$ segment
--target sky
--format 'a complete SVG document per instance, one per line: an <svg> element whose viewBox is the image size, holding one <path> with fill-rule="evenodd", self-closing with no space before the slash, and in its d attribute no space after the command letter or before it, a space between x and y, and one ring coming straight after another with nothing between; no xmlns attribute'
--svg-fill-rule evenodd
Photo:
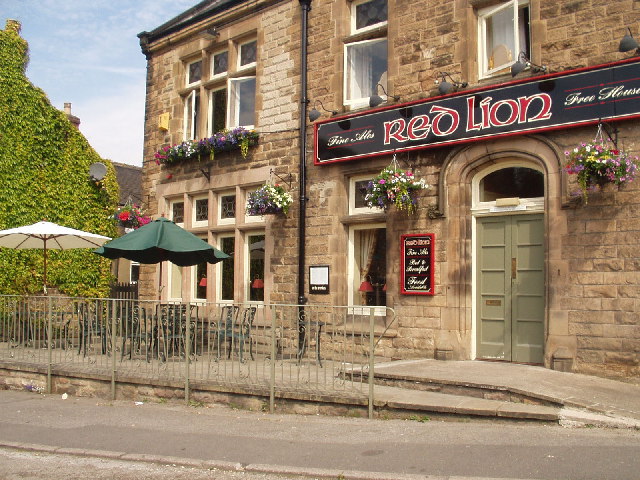
<svg viewBox="0 0 640 480"><path fill-rule="evenodd" d="M80 130L101 157L115 162L141 166L143 158L144 112L146 68L146 60L141 51L137 34L143 31L150 31L197 4L200 0L0 0L0 28L4 29L7 18L18 20L22 25L21 35L29 44L29 62L26 73L31 83L43 90L54 107L63 110L65 101L72 104L72 114L80 118Z"/></svg>

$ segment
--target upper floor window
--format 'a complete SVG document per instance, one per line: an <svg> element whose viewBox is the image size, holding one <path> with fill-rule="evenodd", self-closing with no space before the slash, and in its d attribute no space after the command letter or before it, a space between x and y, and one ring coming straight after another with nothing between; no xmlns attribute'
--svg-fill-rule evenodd
<svg viewBox="0 0 640 480"><path fill-rule="evenodd" d="M194 140L199 138L198 123L199 125L200 98L200 94L199 90L193 90L185 97L184 104L184 140Z"/></svg>
<svg viewBox="0 0 640 480"><path fill-rule="evenodd" d="M254 67L256 66L257 52L257 42L258 41L254 40L249 42L241 44L239 47L238 60L238 69L244 69Z"/></svg>
<svg viewBox="0 0 640 480"><path fill-rule="evenodd" d="M356 33L383 25L387 23L387 0L361 0L353 3L351 10L351 29L352 33Z"/></svg>
<svg viewBox="0 0 640 480"><path fill-rule="evenodd" d="M188 86L193 85L201 81L202 77L202 60L198 60L192 62L187 65L186 72L186 85Z"/></svg>
<svg viewBox="0 0 640 480"><path fill-rule="evenodd" d="M242 126L246 128L253 128L254 124L255 110L256 77L249 77L235 78L230 80L229 87L228 112L228 124L232 126Z"/></svg>
<svg viewBox="0 0 640 480"><path fill-rule="evenodd" d="M255 106L256 84L255 70L257 61L257 40L241 42L230 41L228 50L215 52L211 57L211 81L208 86L207 94L208 98L207 135L212 135L225 129L240 126L247 128L253 128L255 123ZM230 52L236 56L230 58ZM238 76L241 71L243 76Z"/></svg>
<svg viewBox="0 0 640 480"><path fill-rule="evenodd" d="M503 73L518 59L518 55L522 50L530 59L529 0L510 0L478 11L479 23L478 27L479 37L479 58L480 78L485 77L498 73Z"/></svg>
<svg viewBox="0 0 640 480"><path fill-rule="evenodd" d="M345 43L344 60L344 104L356 108L367 106L369 97L378 93L378 83L387 91L388 45L385 27L387 23L387 0L358 0L351 3L351 35L358 35ZM365 33L365 39L362 38L361 33Z"/></svg>
<svg viewBox="0 0 640 480"><path fill-rule="evenodd" d="M228 51L224 51L213 54L212 59L211 66L212 70L211 74L212 78L219 75L223 75L227 73L228 69Z"/></svg>

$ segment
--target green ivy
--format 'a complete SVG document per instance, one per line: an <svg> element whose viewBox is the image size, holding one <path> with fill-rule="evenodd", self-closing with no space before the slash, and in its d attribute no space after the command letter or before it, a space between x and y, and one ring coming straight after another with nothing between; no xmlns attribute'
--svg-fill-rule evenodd
<svg viewBox="0 0 640 480"><path fill-rule="evenodd" d="M0 230L31 224L44 219L69 227L112 237L117 235L113 214L117 206L119 191L114 168L110 161L101 159L77 128L73 126L64 113L52 106L45 93L31 84L25 74L28 57L28 44L19 34L19 28L0 29ZM47 285L57 287L61 294L75 296L106 297L109 292L111 261L95 254L89 249L62 251L48 249L47 266ZM43 252L39 250L14 250L0 247L0 294L30 294L42 292L43 278ZM101 161L107 166L108 173L98 186L88 178L90 164Z"/></svg>

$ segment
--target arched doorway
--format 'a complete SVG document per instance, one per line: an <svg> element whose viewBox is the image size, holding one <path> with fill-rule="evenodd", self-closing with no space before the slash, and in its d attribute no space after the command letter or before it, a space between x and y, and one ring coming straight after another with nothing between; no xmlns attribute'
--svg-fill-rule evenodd
<svg viewBox="0 0 640 480"><path fill-rule="evenodd" d="M474 257L473 270L476 358L502 360L516 362L542 364L544 357L545 317L545 234L544 211L545 184L543 171L539 165L509 157L480 170L472 179L472 202Z"/></svg>

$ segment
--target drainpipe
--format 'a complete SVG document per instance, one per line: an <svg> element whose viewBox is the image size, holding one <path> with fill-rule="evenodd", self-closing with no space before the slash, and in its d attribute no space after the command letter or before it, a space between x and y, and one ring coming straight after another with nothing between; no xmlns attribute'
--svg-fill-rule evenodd
<svg viewBox="0 0 640 480"><path fill-rule="evenodd" d="M298 319L299 335L298 356L304 355L305 345L305 314L303 305L308 301L305 295L305 250L306 228L306 205L307 201L306 190L306 128L307 106L309 101L307 97L307 70L308 14L311 9L311 0L299 0L301 8L301 88L300 115L300 136L299 141L300 149L299 172L299 205L300 209L299 218L298 241Z"/></svg>

